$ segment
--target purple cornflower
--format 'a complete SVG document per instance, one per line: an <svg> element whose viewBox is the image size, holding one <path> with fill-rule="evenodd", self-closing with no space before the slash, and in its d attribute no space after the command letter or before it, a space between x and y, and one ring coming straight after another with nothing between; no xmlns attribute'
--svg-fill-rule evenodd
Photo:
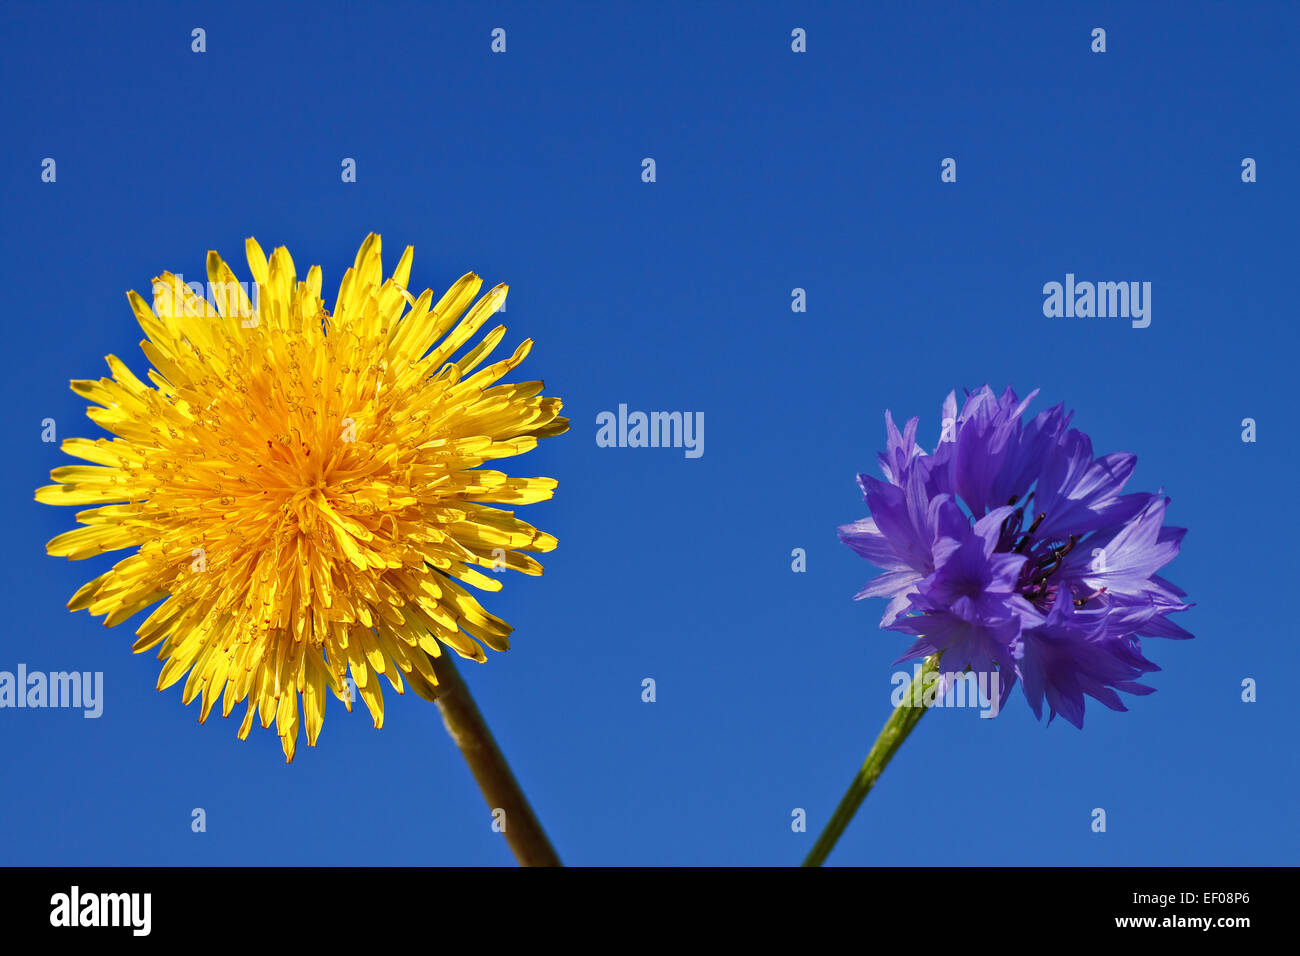
<svg viewBox="0 0 1300 956"><path fill-rule="evenodd" d="M931 455L916 444L917 418L909 420L901 434L886 411L887 449L878 457L885 479L858 476L871 516L839 528L841 540L884 571L855 596L890 599L880 626L918 636L899 661L941 652L943 672L999 670L1002 706L1018 679L1031 708L1041 720L1044 697L1051 712L1082 728L1085 694L1116 710L1126 710L1117 691L1143 695L1154 691L1136 679L1159 668L1142 655L1140 637L1190 638L1194 636L1168 619L1170 614L1187 609L1184 592L1155 573L1175 557L1186 529L1163 526L1169 499L1160 493L1120 493L1135 467L1136 455L1115 453L1095 458L1089 436L1069 426L1071 415L1059 404L1022 424L1022 415L1038 390L1021 402L1009 387L999 398L987 385L968 397L959 413L953 392L943 402L941 439Z"/></svg>

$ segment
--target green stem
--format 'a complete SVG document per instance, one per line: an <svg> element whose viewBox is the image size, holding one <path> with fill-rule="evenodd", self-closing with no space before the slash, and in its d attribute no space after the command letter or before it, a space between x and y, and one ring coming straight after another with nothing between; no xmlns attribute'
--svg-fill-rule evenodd
<svg viewBox="0 0 1300 956"><path fill-rule="evenodd" d="M452 659L452 651L444 649L440 656L431 659L438 682L437 703L449 733L457 745L476 780L489 808L504 810L505 837L520 866L558 866L562 865Z"/></svg>
<svg viewBox="0 0 1300 956"><path fill-rule="evenodd" d="M937 671L939 655L935 654L924 659L921 671L909 684L902 702L889 717L862 765L828 823L802 865L806 867L815 867L823 864L863 801L890 760L927 710L926 706L913 706L913 700L922 701L925 677Z"/></svg>

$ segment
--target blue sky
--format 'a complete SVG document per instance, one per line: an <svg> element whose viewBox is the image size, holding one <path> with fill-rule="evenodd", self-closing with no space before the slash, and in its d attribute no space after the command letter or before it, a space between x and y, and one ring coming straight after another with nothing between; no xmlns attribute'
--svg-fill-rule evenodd
<svg viewBox="0 0 1300 956"><path fill-rule="evenodd" d="M45 558L44 542L72 526L74 510L37 506L31 492L70 459L40 439L42 418L56 419L59 438L97 434L67 380L100 377L111 352L142 373L141 335L123 296L166 269L200 277L207 249L219 250L245 279L244 237L324 268L327 301L367 232L382 233L389 261L414 244L413 286L441 291L467 270L510 284L507 347L531 336L538 344L523 371L563 397L574 428L508 468L559 479L556 499L524 510L561 541L540 580L515 575L486 605L517 626L510 652L462 669L563 859L570 864L785 865L802 859L889 712L890 674L908 639L877 629L883 602L850 600L873 570L836 540L835 526L866 514L853 476L874 469L885 413L923 416L922 440L937 440L940 400L953 387L1042 388L1038 409L1065 400L1100 451L1136 451L1134 487L1172 495L1171 522L1191 529L1168 574L1198 605L1179 619L1198 639L1147 643L1157 692L1118 714L1089 705L1084 729L1036 723L1018 691L996 721L955 709L926 715L830 858L833 864L1279 864L1296 862L1295 621L1288 609L1296 573L1293 421L1298 174L1295 50L1300 10L1288 4L664 4L107 5L10 3L3 8L4 210L0 249L8 364L1 382L8 534L0 586L10 620L0 635L0 669L102 671L105 712L0 710L0 862L35 864L510 864L511 857L432 704L389 694L385 729L332 704L320 742L285 765L273 731L236 740L237 718L200 725L176 688L156 693L157 660L128 651L140 618L114 629L63 606L78 586L113 563ZM1152 323L1043 317L1041 287L1069 273L1081 280L1152 282ZM596 415L627 407L704 413L705 451L597 447ZM357 183L340 182L343 157L357 160ZM807 810L810 832L791 832L793 809ZM205 28L207 52L191 53L191 28ZM1256 159L1258 182L1241 182L1242 158ZM944 157L957 160L957 182L939 181ZM1092 28L1106 29L1106 53L1090 52ZM207 833L191 833L192 809L206 810ZM807 572L791 571L791 549L806 549ZM506 53L489 50L494 27L506 29ZM807 30L807 53L791 51L793 28ZM1107 809L1107 833L1090 830L1095 807ZM41 182L43 158L57 160L57 182ZM1246 677L1258 681L1258 702L1240 701ZM1244 417L1257 420L1258 441L1242 443ZM806 290L807 312L791 312L792 289Z"/></svg>

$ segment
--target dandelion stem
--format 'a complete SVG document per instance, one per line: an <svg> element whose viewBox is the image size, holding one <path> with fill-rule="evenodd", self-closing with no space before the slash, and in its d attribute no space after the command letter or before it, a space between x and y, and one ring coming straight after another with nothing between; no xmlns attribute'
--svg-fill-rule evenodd
<svg viewBox="0 0 1300 956"><path fill-rule="evenodd" d="M802 865L806 867L814 867L822 865L880 775L896 752L927 710L925 706L914 706L912 702L921 700L925 677L937 670L939 656L935 654L924 659L921 671L908 685L901 703L890 716L828 823Z"/></svg>
<svg viewBox="0 0 1300 956"><path fill-rule="evenodd" d="M558 866L562 865L485 721L468 688L452 660L452 652L445 650L438 658L431 658L439 688L437 703L447 728L474 776L489 808L504 810L505 837L520 866Z"/></svg>

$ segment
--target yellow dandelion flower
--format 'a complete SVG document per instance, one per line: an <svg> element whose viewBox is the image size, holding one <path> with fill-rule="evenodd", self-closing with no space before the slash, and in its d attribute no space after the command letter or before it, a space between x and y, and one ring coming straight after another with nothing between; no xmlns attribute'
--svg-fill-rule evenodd
<svg viewBox="0 0 1300 956"><path fill-rule="evenodd" d="M76 560L127 547L138 549L77 591L68 604L116 624L162 600L137 630L136 653L161 645L159 691L185 678L183 701L201 698L200 723L220 700L223 717L248 700L239 736L246 739L256 713L265 729L274 720L288 761L296 752L300 697L308 744L314 746L323 722L327 688L351 709L349 675L379 728L383 720L382 679L432 700L437 694L433 664L444 644L463 657L486 660L481 644L504 652L511 627L482 607L463 585L494 592L501 582L475 569L543 571L530 553L551 551L557 541L501 508L549 499L557 482L548 478L515 478L479 465L525 452L568 428L560 399L542 396L542 381L495 384L525 359L533 343L526 339L510 357L482 366L506 331L499 325L458 358L454 357L503 304L508 287L499 284L471 306L482 280L467 273L439 299L407 292L413 249L407 247L390 279L383 280L380 237L371 234L344 275L333 312L323 306L319 266L299 282L288 250L277 248L268 260L254 239L245 244L255 286L242 285L215 251L207 255L210 303L169 272L154 281L154 308L133 291L127 297L144 332L151 387L110 354L111 378L72 381L73 391L94 403L87 416L116 438L64 440L63 451L93 464L56 468L35 499L48 504L93 506L75 515L81 526L48 542L47 553Z"/></svg>

